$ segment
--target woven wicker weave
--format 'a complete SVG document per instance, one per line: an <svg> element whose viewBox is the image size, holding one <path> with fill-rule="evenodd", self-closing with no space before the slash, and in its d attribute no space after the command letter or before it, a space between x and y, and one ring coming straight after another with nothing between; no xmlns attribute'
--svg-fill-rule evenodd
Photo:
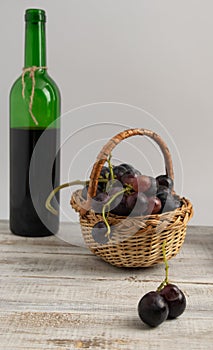
<svg viewBox="0 0 213 350"><path fill-rule="evenodd" d="M138 217L125 217L119 216L109 213L108 220L109 224L113 226L113 236L107 244L100 244L95 242L91 234L92 229L95 223L103 220L102 215L94 212L91 208L91 198L95 196L97 188L100 172L109 155L118 143L127 138L136 135L147 136L153 139L159 146L163 154L165 163L166 174L173 179L174 177L171 155L164 141L155 133L146 129L129 129L118 134L110 140L107 143L102 149L98 156L91 173L87 200L84 200L81 195L81 190L75 191L71 198L71 205L80 215L80 221L82 233L86 244L93 253L109 263L119 267L145 267L157 264L163 261L162 246L163 242L166 241L166 256L168 260L176 255L179 251L184 241L185 237L187 224L193 214L193 209L190 201L185 198L181 198L182 206L171 212L166 212L161 214L157 214Z"/></svg>

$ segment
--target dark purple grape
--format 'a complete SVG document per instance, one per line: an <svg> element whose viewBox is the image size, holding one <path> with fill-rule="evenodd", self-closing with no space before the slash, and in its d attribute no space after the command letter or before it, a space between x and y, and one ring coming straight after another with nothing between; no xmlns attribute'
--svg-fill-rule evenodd
<svg viewBox="0 0 213 350"><path fill-rule="evenodd" d="M123 185L119 180L115 179L113 180L109 180L107 183L106 187L106 191L107 193L111 192L113 188L119 189L118 188L121 190L123 189Z"/></svg>
<svg viewBox="0 0 213 350"><path fill-rule="evenodd" d="M128 196L126 202L126 204L127 208L131 210L131 216L140 216L145 214L148 208L148 200L145 194L133 192L133 193Z"/></svg>
<svg viewBox="0 0 213 350"><path fill-rule="evenodd" d="M171 284L167 284L160 292L160 295L164 298L168 305L169 309L169 311L168 318L173 319L171 318L175 318L181 315L184 311L186 307L186 300L185 296L181 290L175 285Z"/></svg>
<svg viewBox="0 0 213 350"><path fill-rule="evenodd" d="M166 198L166 200L162 206L162 208L161 212L169 212L174 210L180 207L181 205L181 203L177 196L172 195L174 194L169 193Z"/></svg>
<svg viewBox="0 0 213 350"><path fill-rule="evenodd" d="M161 203L161 212L162 212L166 202L167 198L167 196L171 194L171 193L170 189L164 186L160 186L158 189L156 196L160 199Z"/></svg>
<svg viewBox="0 0 213 350"><path fill-rule="evenodd" d="M130 214L131 210L131 209L128 208L126 203L127 201L128 195L126 194L124 194L120 202L115 208L111 209L111 213L121 216L128 216Z"/></svg>
<svg viewBox="0 0 213 350"><path fill-rule="evenodd" d="M174 184L173 180L170 177L166 175L160 175L156 177L156 180L159 188L159 186L164 186L170 189L172 189Z"/></svg>
<svg viewBox="0 0 213 350"><path fill-rule="evenodd" d="M182 200L178 195L174 194L173 195L174 199L176 203L176 206L177 208L182 206L183 205L183 201Z"/></svg>
<svg viewBox="0 0 213 350"><path fill-rule="evenodd" d="M122 164L119 165L123 167L127 170L127 171L133 174L134 174L134 169L135 171L134 167L126 163L122 163Z"/></svg>
<svg viewBox="0 0 213 350"><path fill-rule="evenodd" d="M112 187L109 191L108 194L111 199L114 195L116 195L115 199L110 203L110 210L111 210L116 207L117 207L120 202L121 202L123 195L123 193L119 194L118 193L119 191L120 193L123 188L123 186L114 186L116 187Z"/></svg>
<svg viewBox="0 0 213 350"><path fill-rule="evenodd" d="M152 178L148 176L144 175L141 175L137 176L137 184L135 188L134 189L135 191L140 192L148 192L152 185Z"/></svg>
<svg viewBox="0 0 213 350"><path fill-rule="evenodd" d="M87 198L87 194L89 185L86 185L82 190L81 196L86 200ZM100 193L101 191L102 193L102 187L98 185L97 192L96 190L96 195Z"/></svg>
<svg viewBox="0 0 213 350"><path fill-rule="evenodd" d="M91 205L92 209L97 213L101 213L104 205L108 202L110 198L108 194L105 192L101 192L96 195L96 196L92 198Z"/></svg>
<svg viewBox="0 0 213 350"><path fill-rule="evenodd" d="M134 208L137 200L137 195L139 195L135 192L134 192L130 194L129 194L126 199L126 204L127 208L131 210L131 212Z"/></svg>
<svg viewBox="0 0 213 350"><path fill-rule="evenodd" d="M110 180L109 185L107 189L108 189L108 194L111 196L123 190L123 186L120 181L116 180L112 181L111 182Z"/></svg>
<svg viewBox="0 0 213 350"><path fill-rule="evenodd" d="M170 195L171 191L168 187L164 186L163 187L162 185L158 187L157 192L157 196L160 195L162 195L166 198L169 193Z"/></svg>
<svg viewBox="0 0 213 350"><path fill-rule="evenodd" d="M157 292L155 291L151 291L143 296L138 305L138 314L142 321L152 327L155 327L159 325L167 319L169 312L169 308L167 303L163 297Z"/></svg>
<svg viewBox="0 0 213 350"><path fill-rule="evenodd" d="M133 174L131 174L127 172L127 173L124 174L121 178L121 183L124 185L128 185L132 186L133 190L136 191L138 186L137 179L137 177Z"/></svg>
<svg viewBox="0 0 213 350"><path fill-rule="evenodd" d="M113 171L114 175L117 180L121 181L122 176L127 172L127 170L124 166L120 165L119 166L115 166L113 169Z"/></svg>
<svg viewBox="0 0 213 350"><path fill-rule="evenodd" d="M110 171L108 167L104 166L103 166L100 173L99 180L108 180L110 177ZM107 182L105 182L99 181L98 185L102 192L104 192L106 190L106 186Z"/></svg>
<svg viewBox="0 0 213 350"><path fill-rule="evenodd" d="M103 166L101 170L99 178L100 178L100 177L104 179L108 179L110 173L110 169L106 166Z"/></svg>
<svg viewBox="0 0 213 350"><path fill-rule="evenodd" d="M156 179L150 176L149 175L150 183L150 187L148 188L149 189L143 192L145 193L147 197L156 196L157 190L157 184Z"/></svg>
<svg viewBox="0 0 213 350"><path fill-rule="evenodd" d="M160 198L152 196L154 197L149 197L148 200L148 208L146 213L147 215L152 214L156 214L160 213L161 209L161 203Z"/></svg>
<svg viewBox="0 0 213 350"><path fill-rule="evenodd" d="M122 176L126 174L130 174L134 176L142 175L141 174L141 172L132 166L128 164L124 163L117 166L113 167L113 171L115 178L121 181Z"/></svg>
<svg viewBox="0 0 213 350"><path fill-rule="evenodd" d="M107 244L109 240L108 236L106 235L107 231L107 228L105 223L103 222L105 221L101 221L97 223L93 226L91 233L94 240L96 242L100 244ZM110 236L111 238L111 235Z"/></svg>
<svg viewBox="0 0 213 350"><path fill-rule="evenodd" d="M133 216L140 216L145 214L148 208L148 200L147 196L143 193L139 192L137 196L137 201L132 213L130 213L135 215Z"/></svg>

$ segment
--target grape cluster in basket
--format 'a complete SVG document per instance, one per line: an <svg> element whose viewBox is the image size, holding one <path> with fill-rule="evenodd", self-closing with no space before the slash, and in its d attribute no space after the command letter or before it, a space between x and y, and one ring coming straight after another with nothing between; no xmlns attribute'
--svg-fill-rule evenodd
<svg viewBox="0 0 213 350"><path fill-rule="evenodd" d="M110 211L112 213L121 216L138 216L154 214L160 214L164 212L172 211L181 206L181 202L178 196L172 193L173 184L173 180L166 175L160 175L155 178L150 176L142 175L139 170L128 164L121 164L117 166L103 166L100 174L96 196L92 200L92 209L97 213L101 213L105 205L106 212ZM85 200L87 196L88 185L82 190L82 196Z"/></svg>
<svg viewBox="0 0 213 350"><path fill-rule="evenodd" d="M125 163L115 166L112 165L109 157L108 162L108 166L104 166L102 169L99 177L97 191L91 202L91 206L95 213L102 213L103 220L100 221L95 224L91 232L94 240L98 243L105 244L108 242L112 235L114 228L109 226L105 213L109 213L109 212L118 216L131 217L158 214L169 212L181 207L182 203L178 196L173 191L173 181L168 175L160 175L155 178L154 177L141 174L141 172L130 165ZM88 184L82 189L82 197L86 200L87 198Z"/></svg>

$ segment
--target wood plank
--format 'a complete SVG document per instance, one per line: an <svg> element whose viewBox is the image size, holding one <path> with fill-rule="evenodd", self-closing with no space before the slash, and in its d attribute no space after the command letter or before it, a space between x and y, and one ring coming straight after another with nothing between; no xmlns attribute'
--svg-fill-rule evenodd
<svg viewBox="0 0 213 350"><path fill-rule="evenodd" d="M22 278L8 277L6 280L1 278L0 283L0 295L1 293L0 307L0 311L11 310L17 311L22 310L24 304L24 310L41 311L48 309L51 311L68 311L72 310L88 312L93 309L103 311L114 309L119 310L122 302L122 310L128 310L131 306L136 305L136 301L144 294L150 290L154 290L158 287L159 283L155 281L132 281L128 279L120 281L100 280L89 280L85 281L81 279L39 278ZM192 299L192 304L204 310L212 311L213 307L210 302L213 295L213 285L183 283L177 283L191 301Z"/></svg>
<svg viewBox="0 0 213 350"><path fill-rule="evenodd" d="M20 276L56 276L71 278L80 276L85 278L98 278L122 279L129 278L147 280L161 280L163 272L163 264L148 268L138 269L120 269L107 264L97 257L91 254L88 249L71 245L54 237L28 239L10 234L8 229L1 234L0 232L0 247L1 251L0 262L0 274L3 276L11 275ZM171 278L176 281L190 281L193 283L213 283L213 265L212 261L213 243L213 232L212 228L204 228L201 235L198 228L189 227L186 240L180 253L169 262Z"/></svg>
<svg viewBox="0 0 213 350"><path fill-rule="evenodd" d="M2 296L0 318L0 331L0 343L6 346L5 333L17 344L28 346L32 344L41 345L47 348L49 341L53 348L60 343L70 346L81 340L83 344L87 342L96 348L94 339L98 336L99 342L105 343L109 348L112 340L119 350L120 348L115 339L125 342L128 349L134 349L136 345L142 349L146 343L150 349L155 349L158 343L158 337L162 338L171 349L176 349L175 339L179 341L179 346L184 344L193 334L193 340L191 345L200 344L212 341L212 319L213 309L210 302L213 296L213 287L187 284L179 285L187 294L187 311L178 319L166 322L156 329L149 330L139 319L137 315L137 302L144 293L153 289L153 282L133 283L126 281L121 283L118 281L112 285L110 281L103 281L95 285L92 280L83 286L79 281L62 281L48 280L48 284L44 279L34 281L27 279L21 280L17 286L17 279L11 279L5 287L5 291L11 290L10 297L0 291ZM34 334L39 334L38 341Z"/></svg>
<svg viewBox="0 0 213 350"><path fill-rule="evenodd" d="M10 276L14 276L18 278L28 277L26 276L49 278L47 277L72 279L75 278L80 278L86 282L89 279L97 280L108 279L112 281L117 280L123 280L127 279L139 281L160 281L164 275L164 268L163 263L154 267L139 269L120 269L107 264L93 255L86 256L84 255L63 255L63 252L58 255L37 253L32 254L29 252L22 255L18 253L6 253L2 252L0 259L0 275L5 277ZM197 259L184 259L181 254L169 262L170 270L170 278L177 282L205 283L209 284L213 283L213 272L211 260L201 259L198 254Z"/></svg>
<svg viewBox="0 0 213 350"><path fill-rule="evenodd" d="M70 232L69 224L62 224L63 237L71 234L74 239L76 246L54 237L28 239L10 234L7 221L0 222L0 349L5 350L58 349L84 349L135 350L147 349L153 350L169 348L175 350L187 345L187 349L207 349L212 347L213 339L212 331L213 327L213 256L212 252L213 242L213 227L188 227L187 238L179 255L169 262L170 268L170 279L184 291L187 297L187 308L183 315L176 320L168 321L154 329L150 329L141 322L137 314L137 304L141 296L147 292L156 288L163 278L164 272L163 265L141 269L120 269L109 265L90 253L79 240L78 232Z"/></svg>
<svg viewBox="0 0 213 350"><path fill-rule="evenodd" d="M193 315L193 319L188 319L180 318L174 321L167 321L158 328L150 330L139 321L131 311L125 317L117 316L113 314L102 317L92 318L88 316L82 315L76 317L71 314L47 313L20 314L10 315L8 319L17 328L5 329L4 335L1 339L0 349L76 349L80 348L93 349L107 349L111 350L116 349L126 349L130 350L139 349L165 349L165 346L172 350L179 349L187 345L187 349L211 349L212 341L212 329L207 320L200 319ZM195 324L200 322L201 326L198 328ZM187 327L189 331L184 331ZM88 323L88 327L84 326ZM177 331L179 336L177 339Z"/></svg>

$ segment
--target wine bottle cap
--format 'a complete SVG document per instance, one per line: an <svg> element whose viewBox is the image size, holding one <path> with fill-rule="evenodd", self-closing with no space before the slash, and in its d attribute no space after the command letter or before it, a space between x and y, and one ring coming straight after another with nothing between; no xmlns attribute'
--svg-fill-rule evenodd
<svg viewBox="0 0 213 350"><path fill-rule="evenodd" d="M28 22L35 22L33 23L40 22L46 22L46 18L45 11L41 9L27 9L25 13L25 21Z"/></svg>

